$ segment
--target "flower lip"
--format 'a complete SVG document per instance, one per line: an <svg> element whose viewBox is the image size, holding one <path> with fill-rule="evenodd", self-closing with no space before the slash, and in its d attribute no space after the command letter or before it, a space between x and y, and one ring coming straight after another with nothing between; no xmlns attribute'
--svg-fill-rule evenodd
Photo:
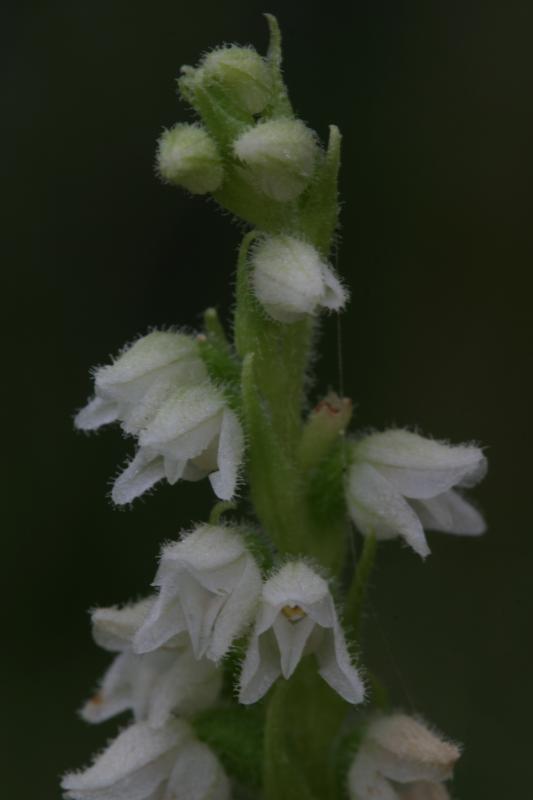
<svg viewBox="0 0 533 800"><path fill-rule="evenodd" d="M307 612L303 608L298 605L284 605L281 610L282 614L292 623L294 624L298 622L307 616Z"/></svg>

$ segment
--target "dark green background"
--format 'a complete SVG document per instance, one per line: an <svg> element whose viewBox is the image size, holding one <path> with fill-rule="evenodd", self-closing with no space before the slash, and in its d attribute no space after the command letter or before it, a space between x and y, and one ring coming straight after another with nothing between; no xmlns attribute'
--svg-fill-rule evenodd
<svg viewBox="0 0 533 800"><path fill-rule="evenodd" d="M418 425L421 431L458 442L471 439L486 443L491 471L476 495L489 521L489 534L478 541L431 535L432 556L424 563L397 542L382 547L373 587L365 662L388 680L397 705L418 711L466 746L454 789L462 800L525 797L530 785L531 733L531 482L530 399L525 390L530 371L529 198L532 9L530 4L383 1L331 2L269 3L284 28L287 77L296 109L323 137L331 121L344 132L342 243L337 266L352 288L352 303L341 323L345 391L355 399L359 426ZM151 579L160 542L205 513L212 498L205 484L164 486L129 512L113 509L105 494L130 445L114 430L89 438L72 431L72 415L90 393L89 368L153 325L197 325L202 308L216 303L227 319L231 304L232 268L240 231L209 204L158 184L152 171L154 143L162 127L188 116L174 95L174 79L181 63L194 63L202 50L228 40L267 46L262 2L130 2L62 0L19 4L4 29L2 78L4 225L7 335L3 337L5 476L3 572L2 754L9 754L1 781L5 798L58 798L57 776L67 768L82 765L115 729L88 728L74 714L109 659L91 643L86 609L143 594ZM325 344L314 396L339 383L335 321L324 323Z"/></svg>

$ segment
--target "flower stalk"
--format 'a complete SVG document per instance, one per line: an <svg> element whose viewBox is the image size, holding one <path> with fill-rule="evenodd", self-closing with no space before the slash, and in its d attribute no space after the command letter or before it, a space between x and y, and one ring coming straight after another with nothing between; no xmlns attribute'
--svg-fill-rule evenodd
<svg viewBox="0 0 533 800"><path fill-rule="evenodd" d="M318 343L318 320L324 313L341 313L349 294L330 262L339 217L338 182L341 136L331 125L327 145L294 114L281 70L281 37L275 17L266 14L270 30L268 56L233 45L212 50L195 67L183 66L178 91L199 118L194 124L179 123L162 134L157 151L158 171L163 180L195 194L208 194L248 227L239 249L232 337L213 308L205 310L202 330L193 335L176 330L154 331L127 346L111 364L94 370L95 395L76 417L76 427L90 431L116 422L135 443L132 457L113 485L112 501L125 505L158 486L208 479L217 501L206 513L205 520L163 547L150 593L140 602L93 612L94 640L116 656L81 714L93 724L127 711L131 721L87 770L63 778L65 797L89 800L225 800L231 796L283 800L316 800L425 797L444 790L459 750L435 737L421 724L397 713L387 715L385 693L368 698L362 666L361 619L379 541L401 537L422 557L428 556L427 529L473 536L484 532L482 516L461 494L483 476L486 460L477 445L454 446L398 430L354 436L350 431L353 401L330 390L309 403L312 358ZM362 546L354 569L352 555L356 535Z"/></svg>

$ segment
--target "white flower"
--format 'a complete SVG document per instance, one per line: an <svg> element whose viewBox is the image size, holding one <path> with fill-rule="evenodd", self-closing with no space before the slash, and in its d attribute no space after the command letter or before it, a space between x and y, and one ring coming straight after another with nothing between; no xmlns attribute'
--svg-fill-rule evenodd
<svg viewBox="0 0 533 800"><path fill-rule="evenodd" d="M257 188L272 199L282 202L295 199L308 185L314 171L318 150L314 133L299 120L291 119L276 119L261 122L243 133L234 143L233 147L235 155L245 166L244 173Z"/></svg>
<svg viewBox="0 0 533 800"><path fill-rule="evenodd" d="M312 652L317 658L319 675L349 703L360 703L364 696L364 688L361 680L349 657L345 640L326 581L302 561L288 562L264 584L261 604L243 665L240 680L240 702L249 704L257 701L265 694L277 678L282 675L287 680L293 673L302 657Z"/></svg>
<svg viewBox="0 0 533 800"><path fill-rule="evenodd" d="M271 72L265 60L251 47L228 46L216 49L208 53L202 62L201 67L193 72L194 83L204 82L209 86L210 81L217 81L249 114L256 114L261 112L269 102L272 90L272 77Z"/></svg>
<svg viewBox="0 0 533 800"><path fill-rule="evenodd" d="M137 433L151 419L172 388L184 383L204 381L207 373L199 354L197 342L190 336L170 331L154 331L125 349L111 364L96 369L94 373L95 385L95 397L76 416L75 425L82 430L93 430L120 419L126 432Z"/></svg>
<svg viewBox="0 0 533 800"><path fill-rule="evenodd" d="M112 608L97 609L92 615L94 639L104 648L119 653L103 677L98 691L86 704L82 710L82 715L88 722L99 723L126 710L132 710L136 721L147 720L152 727L160 727L166 724L173 714L188 715L206 709L214 703L220 691L222 678L220 671L207 659L196 659L191 649L188 637L182 634L168 641L166 647L144 655L134 654L131 641L153 606L154 598L120 609Z"/></svg>
<svg viewBox="0 0 533 800"><path fill-rule="evenodd" d="M223 657L236 637L241 634L253 617L261 589L261 576L254 559L247 549L242 536L226 527L203 525L178 542L169 545L163 549L160 565L154 584L160 588L159 597L134 640L134 649L138 652L147 652L159 647L184 631L188 632L196 658L204 656L215 661Z"/></svg>
<svg viewBox="0 0 533 800"><path fill-rule="evenodd" d="M348 295L331 268L324 262L313 246L299 239L285 235L264 237L259 243L253 252L253 271L252 280L256 296L271 317L281 322L293 322L307 315L316 314L319 309L339 310L345 305Z"/></svg>
<svg viewBox="0 0 533 800"><path fill-rule="evenodd" d="M215 142L201 126L184 123L180 123L163 133L158 142L157 155L157 167L162 178L168 182L181 186L195 194L203 194L216 191L223 181L223 164Z"/></svg>
<svg viewBox="0 0 533 800"><path fill-rule="evenodd" d="M454 744L444 741L420 722L402 713L379 718L371 723L349 771L348 782L350 797L354 800L444 800L449 796L441 783L452 776L454 765L460 755L458 747Z"/></svg>
<svg viewBox="0 0 533 800"><path fill-rule="evenodd" d="M182 720L175 720L156 730L144 722L136 723L123 730L107 749L96 758L92 766L82 772L66 774L61 784L66 797L75 800L227 800L229 796L229 782L217 758L208 746L196 740L190 726Z"/></svg>
<svg viewBox="0 0 533 800"><path fill-rule="evenodd" d="M113 501L120 505L130 502L164 478L172 485L180 479L195 481L208 476L216 495L223 500L229 500L235 493L239 467L242 459L244 446L242 429L236 414L229 409L223 396L210 382L200 384L178 389L162 404L154 417L138 435L139 450L125 471L116 479L112 492Z"/></svg>
<svg viewBox="0 0 533 800"><path fill-rule="evenodd" d="M469 487L481 480L486 470L486 460L479 448L474 446L453 446L425 438L405 430L390 430L367 436L353 446L353 461L348 471L346 483L346 493L349 512L355 524L364 535L374 534L379 539L389 539L401 535L413 549L423 557L430 553L423 528L457 534L476 535L483 533L485 529L483 518L453 487Z"/></svg>

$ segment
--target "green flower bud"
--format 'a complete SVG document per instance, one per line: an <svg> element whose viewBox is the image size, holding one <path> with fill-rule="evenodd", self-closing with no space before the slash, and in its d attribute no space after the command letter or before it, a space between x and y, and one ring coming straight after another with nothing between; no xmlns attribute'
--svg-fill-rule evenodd
<svg viewBox="0 0 533 800"><path fill-rule="evenodd" d="M245 165L248 176L258 189L271 198L281 202L293 200L306 188L312 176L318 152L315 134L299 120L285 119L278 119L260 123L243 133L234 143L233 147L236 157Z"/></svg>
<svg viewBox="0 0 533 800"><path fill-rule="evenodd" d="M200 68L196 73L195 80L208 82L214 80L220 83L236 103L251 114L260 113L269 103L272 91L272 77L266 61L252 48L231 46L214 50L205 57Z"/></svg>
<svg viewBox="0 0 533 800"><path fill-rule="evenodd" d="M204 129L196 125L184 124L178 124L169 130L165 130L158 142L157 159L157 168L163 180L184 187L194 194L203 194L215 191L221 185L223 178L223 165L215 143Z"/></svg>

